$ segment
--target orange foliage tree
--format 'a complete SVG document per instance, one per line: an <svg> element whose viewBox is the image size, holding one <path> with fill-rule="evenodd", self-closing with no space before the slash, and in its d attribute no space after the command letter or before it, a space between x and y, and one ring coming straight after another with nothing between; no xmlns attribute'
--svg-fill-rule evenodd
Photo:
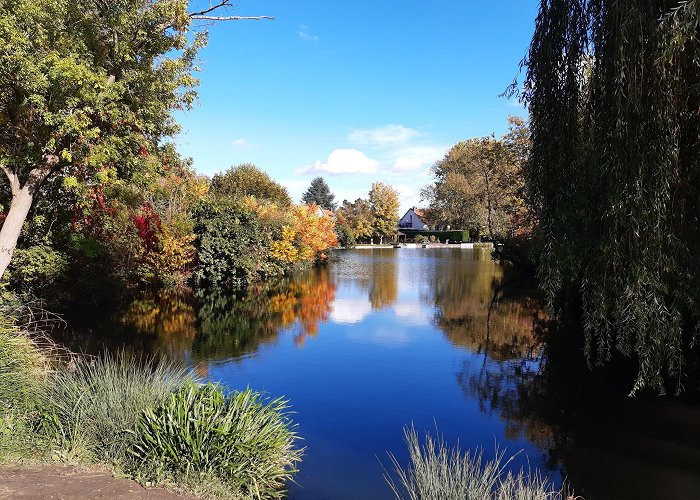
<svg viewBox="0 0 700 500"><path fill-rule="evenodd" d="M299 205L292 208L287 222L282 228L281 238L273 242L271 252L273 257L285 263L292 264L317 260L324 260L328 257L325 252L338 244L335 228L335 217L326 214L316 205Z"/></svg>

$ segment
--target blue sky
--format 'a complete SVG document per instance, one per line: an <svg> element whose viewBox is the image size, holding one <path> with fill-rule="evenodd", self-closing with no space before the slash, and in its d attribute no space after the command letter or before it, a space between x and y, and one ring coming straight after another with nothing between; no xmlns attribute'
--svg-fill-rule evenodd
<svg viewBox="0 0 700 500"><path fill-rule="evenodd" d="M436 2L405 0L356 0L348 3L335 0L241 0L234 15L273 15L275 21L241 21L209 26L210 43L200 54L200 100L193 110L177 115L184 131L176 140L182 153L193 158L197 172L210 175L242 162L254 163L288 188L296 202L315 176L323 175L339 201L366 196L373 181L381 181L398 188L402 209L419 204L419 188L431 182L429 167L457 142L470 137L504 133L508 114L526 115L519 105L498 96L515 77L532 35L537 6L536 0L443 0Z"/></svg>

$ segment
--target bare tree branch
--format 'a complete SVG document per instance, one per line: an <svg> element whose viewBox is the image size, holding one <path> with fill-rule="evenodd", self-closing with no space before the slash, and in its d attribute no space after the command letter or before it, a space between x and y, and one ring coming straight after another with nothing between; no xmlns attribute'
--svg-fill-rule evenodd
<svg viewBox="0 0 700 500"><path fill-rule="evenodd" d="M268 16L221 16L207 15L220 9L225 9L235 7L231 4L231 0L221 0L216 3L212 4L207 8L197 12L193 12L188 14L191 19L209 20L216 21L243 20L258 20L267 19L274 20L274 17Z"/></svg>
<svg viewBox="0 0 700 500"><path fill-rule="evenodd" d="M216 4L211 4L210 2L210 7L206 9L202 10L198 12L189 13L188 16L193 17L207 14L213 11L223 7L230 7L230 0L223 0Z"/></svg>
<svg viewBox="0 0 700 500"><path fill-rule="evenodd" d="M193 15L189 14L191 19L202 20L222 21L249 20L261 20L265 19L274 20L275 18L271 16L217 16L197 15Z"/></svg>

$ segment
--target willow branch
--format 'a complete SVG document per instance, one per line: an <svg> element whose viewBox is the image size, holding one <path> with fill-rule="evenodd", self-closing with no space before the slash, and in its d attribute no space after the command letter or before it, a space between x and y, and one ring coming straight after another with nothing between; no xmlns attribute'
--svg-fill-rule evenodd
<svg viewBox="0 0 700 500"><path fill-rule="evenodd" d="M271 16L213 16L194 14L190 14L191 19L201 20L222 21L252 20L261 20L265 19L274 20L275 18Z"/></svg>

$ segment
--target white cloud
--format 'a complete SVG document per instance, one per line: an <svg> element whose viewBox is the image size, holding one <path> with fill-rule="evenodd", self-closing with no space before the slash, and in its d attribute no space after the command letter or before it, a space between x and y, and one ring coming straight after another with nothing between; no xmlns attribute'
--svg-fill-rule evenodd
<svg viewBox="0 0 700 500"><path fill-rule="evenodd" d="M367 174L377 172L379 166L378 162L368 157L362 152L356 149L336 149L329 155L328 159L324 162L317 160L313 166L308 167L297 170L297 173L305 174L326 173L334 175L353 174Z"/></svg>
<svg viewBox="0 0 700 500"><path fill-rule="evenodd" d="M238 147L248 147L249 145L245 139L243 138L238 138L232 142L232 144Z"/></svg>
<svg viewBox="0 0 700 500"><path fill-rule="evenodd" d="M418 185L394 184L393 186L397 191L399 195L400 207L400 215L402 215L411 207L420 206L420 186Z"/></svg>
<svg viewBox="0 0 700 500"><path fill-rule="evenodd" d="M301 40L308 41L312 41L314 42L319 41L319 37L310 33L308 28L309 27L303 24L300 24L299 28L298 35Z"/></svg>
<svg viewBox="0 0 700 500"><path fill-rule="evenodd" d="M358 323L371 313L372 309L371 304L367 299L336 299L333 304L333 310L330 314L331 320L336 323L347 324L353 324Z"/></svg>
<svg viewBox="0 0 700 500"><path fill-rule="evenodd" d="M442 158L447 150L445 147L433 146L413 146L396 150L391 153L395 158L393 163L392 170L396 172L414 172L428 168L437 161Z"/></svg>
<svg viewBox="0 0 700 500"><path fill-rule="evenodd" d="M381 147L399 144L403 144L421 135L418 131L401 125L391 124L382 127L371 129L361 129L355 130L348 135L348 141L364 144L370 144Z"/></svg>
<svg viewBox="0 0 700 500"><path fill-rule="evenodd" d="M310 183L308 180L288 179L284 179L279 181L287 190L290 196L294 202L299 202L303 194L308 188Z"/></svg>
<svg viewBox="0 0 700 500"><path fill-rule="evenodd" d="M432 319L424 305L419 302L404 302L395 304L392 306L395 315L405 320L408 324L415 325L427 325L431 323Z"/></svg>

